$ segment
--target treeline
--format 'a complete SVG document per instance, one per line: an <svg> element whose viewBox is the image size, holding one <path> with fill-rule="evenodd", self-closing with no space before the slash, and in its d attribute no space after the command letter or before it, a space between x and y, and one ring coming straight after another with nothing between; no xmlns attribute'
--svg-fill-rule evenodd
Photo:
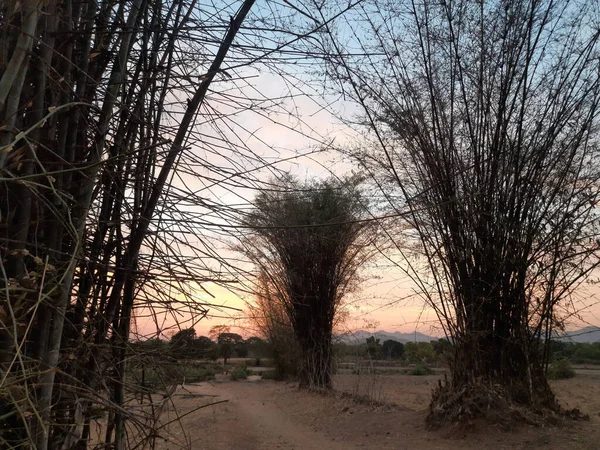
<svg viewBox="0 0 600 450"><path fill-rule="evenodd" d="M388 360L403 361L407 363L420 364L432 364L438 362L446 362L452 357L453 351L453 347L451 343L448 339L444 338L427 342L411 342L403 343L390 339L382 342L379 338L372 336L367 338L365 343L357 344L338 343L334 345L335 354L342 359L353 357L357 357L367 359L380 360L384 359Z"/></svg>
<svg viewBox="0 0 600 450"><path fill-rule="evenodd" d="M371 335L364 343L356 344L338 343L333 346L336 356L343 359L351 357L368 358L376 360L389 360L404 361L408 363L422 363L429 364L437 362L448 362L452 358L454 351L454 346L448 339L444 338L427 342L412 342L402 343L391 339L383 341ZM600 342L588 343L581 343L552 340L550 344L550 361L565 359L574 364L600 364Z"/></svg>
<svg viewBox="0 0 600 450"><path fill-rule="evenodd" d="M575 364L600 364L600 342L588 343L584 343L566 342L553 340L551 343L550 349L553 359L566 359Z"/></svg>
<svg viewBox="0 0 600 450"><path fill-rule="evenodd" d="M175 360L210 360L215 361L221 357L226 365L229 358L235 357L242 358L263 358L271 356L270 346L267 341L255 336L244 339L241 335L227 331L214 335L212 339L206 336L197 336L194 328L187 328L179 331L171 336L170 340L165 340L158 338L132 343L132 347L136 353L166 357Z"/></svg>

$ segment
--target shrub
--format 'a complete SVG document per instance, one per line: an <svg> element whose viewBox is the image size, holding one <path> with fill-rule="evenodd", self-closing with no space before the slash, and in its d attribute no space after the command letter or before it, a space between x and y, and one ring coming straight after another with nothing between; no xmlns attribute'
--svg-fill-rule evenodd
<svg viewBox="0 0 600 450"><path fill-rule="evenodd" d="M422 362L431 362L436 360L436 355L434 347L431 343L425 342L409 342L404 345L404 355L409 362L417 363L417 365L422 364Z"/></svg>
<svg viewBox="0 0 600 450"><path fill-rule="evenodd" d="M433 372L430 368L421 364L417 364L416 366L408 371L408 374L411 375L418 376L431 375Z"/></svg>
<svg viewBox="0 0 600 450"><path fill-rule="evenodd" d="M262 379L267 380L273 380L277 379L277 374L275 370L269 370L267 371L263 371L261 374Z"/></svg>
<svg viewBox="0 0 600 450"><path fill-rule="evenodd" d="M170 362L163 363L159 361L153 361L153 364L132 364L128 372L128 376L132 379L131 383L146 391L149 390L150 392L166 390L170 384L183 382L190 383L194 383L211 380L215 379L215 372L213 368L204 365L190 364L174 364Z"/></svg>
<svg viewBox="0 0 600 450"><path fill-rule="evenodd" d="M215 379L215 373L213 369L205 367L199 366L186 367L182 369L182 372L185 377L186 382L190 382L190 383L206 381L213 380Z"/></svg>
<svg viewBox="0 0 600 450"><path fill-rule="evenodd" d="M247 369L246 367L236 367L231 371L230 375L230 379L233 381L247 379L248 374Z"/></svg>
<svg viewBox="0 0 600 450"><path fill-rule="evenodd" d="M551 363L548 369L548 378L556 380L561 379L566 379L573 378L576 374L571 364L568 359L564 358L558 358Z"/></svg>

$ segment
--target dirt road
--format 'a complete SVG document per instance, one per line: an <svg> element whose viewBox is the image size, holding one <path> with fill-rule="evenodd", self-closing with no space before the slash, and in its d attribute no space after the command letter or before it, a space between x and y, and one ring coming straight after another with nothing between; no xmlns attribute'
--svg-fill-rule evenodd
<svg viewBox="0 0 600 450"><path fill-rule="evenodd" d="M216 402L225 402L196 411L183 419L183 424L191 439L184 439L184 434L181 429L174 434L180 439L164 444L165 449L177 449L184 444L190 448L202 450L225 449L237 450L280 449L294 450L299 449L314 450L329 449L333 450L354 449L352 445L336 442L334 437L330 437L304 424L294 421L272 398L277 393L265 388L261 381L250 380L246 382L230 383L204 383L197 385L191 385L179 390L176 395L181 399L177 401L179 415L190 412L201 404L208 404ZM175 419L175 414L171 410L169 419Z"/></svg>
<svg viewBox="0 0 600 450"><path fill-rule="evenodd" d="M184 448L197 450L263 450L270 449L305 450L406 449L417 450L486 449L600 449L600 433L598 429L598 420L594 417L591 422L569 424L560 428L524 427L507 433L488 426L463 435L453 434L450 439L446 433L427 430L424 424L424 411L416 408L416 401L409 408L400 406L386 407L358 403L350 397L327 396L301 391L295 385L250 379L246 381L234 382L227 381L189 385L179 389L173 398L173 407L164 414L163 423L172 422L164 435L168 440L159 443L158 450L174 450ZM417 392L430 388L425 385L412 387Z"/></svg>

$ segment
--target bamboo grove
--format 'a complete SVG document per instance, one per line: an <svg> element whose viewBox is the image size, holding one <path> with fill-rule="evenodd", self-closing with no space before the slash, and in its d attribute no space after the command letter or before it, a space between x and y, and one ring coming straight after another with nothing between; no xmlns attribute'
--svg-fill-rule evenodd
<svg viewBox="0 0 600 450"><path fill-rule="evenodd" d="M600 253L598 203L599 199L600 27L597 1L482 1L461 0L442 2L363 2L345 21L361 28L348 36L335 27L329 27L330 74L363 109L363 122L370 131L371 148L352 155L378 185L393 211L407 211L405 237L421 245L409 247L397 240L398 264L413 281L429 305L435 309L445 332L456 345L450 381L436 391L431 407L431 421L457 420L466 415L483 415L507 401L540 411L559 409L546 380L549 340L565 326L563 321L578 309L576 289L598 268ZM346 48L355 48L357 56L347 56Z"/></svg>
<svg viewBox="0 0 600 450"><path fill-rule="evenodd" d="M360 178L330 179L319 182L301 182L289 176L271 184L273 189L261 192L254 201L255 207L245 220L252 232L241 238L238 247L259 270L257 294L259 304L267 301L274 304L255 316L255 322L272 334L280 332L279 340L285 337L284 327L288 325L293 330L299 350L298 376L301 387L316 389L332 389L333 330L346 296L358 288L361 271L377 252L374 250L378 235L378 225L363 220L368 209L368 201L360 187ZM288 320L280 320L282 310Z"/></svg>
<svg viewBox="0 0 600 450"><path fill-rule="evenodd" d="M281 104L257 93L252 97L241 88L248 85L246 68L253 65L273 66L299 39L296 33L287 32L283 24L299 23L281 7L253 7L253 0L219 4L190 1L131 0L115 1L30 0L1 2L0 8L0 240L2 283L0 294L0 446L46 449L86 448L93 445L122 449L151 444L156 437L156 406L148 396L147 407L128 409L127 361L134 357L128 344L139 311L145 311L147 321L169 313L176 321L183 309L197 321L207 313L206 303L197 299L205 284L230 282L231 264L218 254L207 236L228 222L227 207L216 203L213 191L219 189L221 194L253 187L255 168L270 165L245 144L252 131L237 123L237 116L254 108L259 116L281 109ZM101 410L106 424L98 431L92 426Z"/></svg>

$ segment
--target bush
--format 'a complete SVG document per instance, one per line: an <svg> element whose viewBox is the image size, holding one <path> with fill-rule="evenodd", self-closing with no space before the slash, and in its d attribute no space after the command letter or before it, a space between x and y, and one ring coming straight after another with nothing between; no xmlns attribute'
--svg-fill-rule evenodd
<svg viewBox="0 0 600 450"><path fill-rule="evenodd" d="M146 364L132 363L128 370L128 375L131 379L131 383L141 389L152 392L166 390L171 384L180 382L193 383L212 380L215 380L215 372L213 368L204 365L190 364L175 364L170 362L164 363L157 360L150 364Z"/></svg>
<svg viewBox="0 0 600 450"><path fill-rule="evenodd" d="M267 370L269 371L265 371L261 372L261 375L262 379L267 380L273 380L277 379L277 374L275 370Z"/></svg>
<svg viewBox="0 0 600 450"><path fill-rule="evenodd" d="M215 373L213 369L202 366L182 366L181 371L182 375L185 376L185 381L190 383L206 381L213 380L215 379Z"/></svg>
<svg viewBox="0 0 600 450"><path fill-rule="evenodd" d="M409 362L416 363L419 365L425 362L432 362L436 360L436 355L434 347L431 343L425 342L409 342L404 345L404 355Z"/></svg>
<svg viewBox="0 0 600 450"><path fill-rule="evenodd" d="M408 372L409 375L420 376L431 375L433 372L430 368L421 364L417 364L414 368L410 369Z"/></svg>
<svg viewBox="0 0 600 450"><path fill-rule="evenodd" d="M553 380L574 378L576 374L569 360L565 358L558 358L551 363L548 369L548 378Z"/></svg>
<svg viewBox="0 0 600 450"><path fill-rule="evenodd" d="M245 367L237 367L232 370L230 374L230 378L232 381L243 380L247 379L248 373L247 368Z"/></svg>

